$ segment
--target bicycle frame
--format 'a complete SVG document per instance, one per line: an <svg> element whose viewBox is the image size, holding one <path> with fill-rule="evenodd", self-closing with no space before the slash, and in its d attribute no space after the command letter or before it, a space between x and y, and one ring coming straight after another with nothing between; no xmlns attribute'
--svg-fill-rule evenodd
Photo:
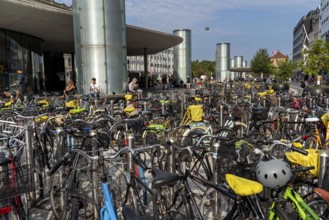
<svg viewBox="0 0 329 220"><path fill-rule="evenodd" d="M100 216L101 220L117 220L117 216L113 205L112 202L112 195L109 190L108 187L109 187L107 183L108 182L102 182L102 186L104 198L104 205L100 210Z"/></svg>
<svg viewBox="0 0 329 220"><path fill-rule="evenodd" d="M307 205L303 199L298 193L294 192L292 188L288 186L285 191L284 195L284 199L291 202L292 203L294 208L297 212L299 216L302 220L314 220L319 219L319 216ZM269 218L268 217L269 220L276 219L275 213L274 209L276 201L274 201L270 209Z"/></svg>

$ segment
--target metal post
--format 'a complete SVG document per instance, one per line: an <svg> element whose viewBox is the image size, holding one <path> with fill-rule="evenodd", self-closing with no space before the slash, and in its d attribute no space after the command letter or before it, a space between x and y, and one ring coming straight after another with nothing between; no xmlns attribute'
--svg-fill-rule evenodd
<svg viewBox="0 0 329 220"><path fill-rule="evenodd" d="M326 99L326 110L328 110L329 108L329 99L327 97Z"/></svg>
<svg viewBox="0 0 329 220"><path fill-rule="evenodd" d="M278 97L278 107L281 107L281 97Z"/></svg>
<svg viewBox="0 0 329 220"><path fill-rule="evenodd" d="M110 100L110 109L111 107L110 112L111 116L114 116L114 100Z"/></svg>
<svg viewBox="0 0 329 220"><path fill-rule="evenodd" d="M318 186L321 187L322 187L324 178L325 177L327 165L329 157L328 150L320 150L319 155L319 171Z"/></svg>
<svg viewBox="0 0 329 220"><path fill-rule="evenodd" d="M220 105L220 127L223 127L223 110L224 106L222 105Z"/></svg>
<svg viewBox="0 0 329 220"><path fill-rule="evenodd" d="M217 141L213 146L213 150L212 155L213 155L212 159L213 167L213 178L214 184L218 184L218 173L220 170L218 166L220 165L219 162L218 157L218 153L220 145ZM213 213L214 211L214 216L218 216L219 214L219 203L218 205L219 199L219 195L217 190L215 190L214 200L214 204L213 209L214 207Z"/></svg>
<svg viewBox="0 0 329 220"><path fill-rule="evenodd" d="M143 104L145 105L143 107L145 108L142 110L147 111L147 103L146 100Z"/></svg>
<svg viewBox="0 0 329 220"><path fill-rule="evenodd" d="M266 107L266 98L264 98L263 101L263 106Z"/></svg>
<svg viewBox="0 0 329 220"><path fill-rule="evenodd" d="M168 160L169 168L169 173L175 173L175 164L176 166L175 159L175 149L172 144L169 147L169 152L170 152ZM170 188L169 201L173 201L173 196L175 192L174 186Z"/></svg>
<svg viewBox="0 0 329 220"><path fill-rule="evenodd" d="M310 102L309 105L310 103L309 107L312 108L312 106L313 98L311 96L309 100L310 100Z"/></svg>
<svg viewBox="0 0 329 220"><path fill-rule="evenodd" d="M100 219L98 205L97 205L100 200L99 195L99 187L98 183L99 179L98 172L98 162L96 161L92 161L92 179L93 189L92 191L94 200L96 203L97 204L93 204L94 214L94 218L96 219ZM92 140L92 152L93 156L96 156L98 154L97 151L98 150L97 141L94 137Z"/></svg>
<svg viewBox="0 0 329 220"><path fill-rule="evenodd" d="M127 137L128 141L128 147L133 148L134 148L134 134L132 133L128 133ZM131 172L133 168L131 163L128 162L128 171ZM128 155L128 161L132 161L132 155L130 152Z"/></svg>
<svg viewBox="0 0 329 220"><path fill-rule="evenodd" d="M161 106L162 115L165 115L166 113L165 107L165 103L163 102L162 101Z"/></svg>
<svg viewBox="0 0 329 220"><path fill-rule="evenodd" d="M185 112L184 105L185 107L184 103L186 102L181 102L181 118L183 119Z"/></svg>
<svg viewBox="0 0 329 220"><path fill-rule="evenodd" d="M30 165L31 175L30 173L31 181L32 183L35 183L35 165L33 155L33 147L32 140L33 132L32 127L28 125L28 126L24 127L26 128L25 133L26 149L27 163L25 164L30 164ZM35 187L37 187L33 184L33 189L31 194L32 200L33 201L35 201L36 197L36 191ZM24 161L20 161L23 162L24 165Z"/></svg>
<svg viewBox="0 0 329 220"><path fill-rule="evenodd" d="M27 100L27 96L24 96L24 107L27 107L28 101Z"/></svg>

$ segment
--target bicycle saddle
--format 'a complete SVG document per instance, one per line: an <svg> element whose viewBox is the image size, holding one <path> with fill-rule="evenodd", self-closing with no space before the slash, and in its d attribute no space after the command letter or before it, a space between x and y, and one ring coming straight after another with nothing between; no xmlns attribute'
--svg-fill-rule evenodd
<svg viewBox="0 0 329 220"><path fill-rule="evenodd" d="M152 175L154 178L152 182L152 188L156 188L164 186L168 186L172 185L176 182L182 178L181 176L176 173L170 173L162 171L156 168L153 168L152 171Z"/></svg>
<svg viewBox="0 0 329 220"><path fill-rule="evenodd" d="M230 174L226 174L225 178L231 189L238 195L242 196L246 196L253 195L259 193L263 190L263 185L257 182Z"/></svg>
<svg viewBox="0 0 329 220"><path fill-rule="evenodd" d="M192 130L189 134L190 137L195 138L200 137L205 135L207 134L203 131L197 130Z"/></svg>
<svg viewBox="0 0 329 220"><path fill-rule="evenodd" d="M122 210L122 214L125 220L152 220L155 218L147 215L143 216L138 216L132 208L125 206Z"/></svg>
<svg viewBox="0 0 329 220"><path fill-rule="evenodd" d="M310 116L312 117L307 117L305 120L305 122L317 122L321 120L317 117L316 117L312 116L314 117Z"/></svg>

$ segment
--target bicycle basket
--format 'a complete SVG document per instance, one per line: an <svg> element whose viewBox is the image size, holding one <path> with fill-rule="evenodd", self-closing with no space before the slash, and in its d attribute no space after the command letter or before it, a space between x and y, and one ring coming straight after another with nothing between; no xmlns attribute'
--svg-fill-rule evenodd
<svg viewBox="0 0 329 220"><path fill-rule="evenodd" d="M192 121L197 122L202 121L203 111L203 106L199 105L192 105L188 106L187 111L187 113L188 119L189 117Z"/></svg>
<svg viewBox="0 0 329 220"><path fill-rule="evenodd" d="M0 196L1 194L0 200L8 199L22 194L31 192L32 190L31 175L31 171L30 167L26 165L27 166L23 166L17 167L13 169L7 169L3 167L0 168L1 169L0 174Z"/></svg>

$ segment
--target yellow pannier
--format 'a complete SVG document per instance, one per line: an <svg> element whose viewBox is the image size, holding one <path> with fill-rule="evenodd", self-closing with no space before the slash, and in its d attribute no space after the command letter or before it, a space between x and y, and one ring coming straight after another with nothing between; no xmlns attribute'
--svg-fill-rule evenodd
<svg viewBox="0 0 329 220"><path fill-rule="evenodd" d="M199 122L202 121L203 111L203 106L199 105L190 105L189 107L188 105L187 112L187 117L191 119L191 120L195 122Z"/></svg>
<svg viewBox="0 0 329 220"><path fill-rule="evenodd" d="M314 166L315 168L316 169L310 170L311 175L318 176L319 169L318 162L318 151L315 149L305 149L308 153L308 155L306 156L297 152L288 152L285 154L288 160L292 163L300 165L304 167Z"/></svg>

